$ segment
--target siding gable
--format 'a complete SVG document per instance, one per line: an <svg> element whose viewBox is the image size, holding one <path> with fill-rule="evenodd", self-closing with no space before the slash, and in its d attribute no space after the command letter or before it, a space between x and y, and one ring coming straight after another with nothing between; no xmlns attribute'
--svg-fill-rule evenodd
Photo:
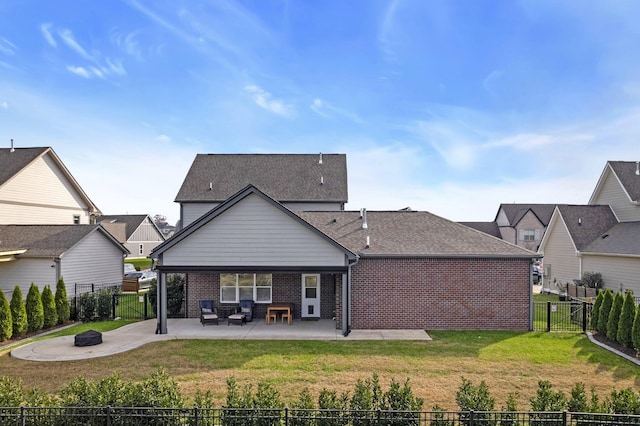
<svg viewBox="0 0 640 426"><path fill-rule="evenodd" d="M307 226L287 214L270 202L254 193L250 193L246 196L163 252L163 266L309 266L344 266L346 261L344 252Z"/></svg>
<svg viewBox="0 0 640 426"><path fill-rule="evenodd" d="M640 221L640 206L632 204L628 194L624 190L620 182L613 172L612 172L607 165L607 169L603 176L596 194L590 199L590 204L595 204L610 205L615 214L621 222Z"/></svg>
<svg viewBox="0 0 640 426"><path fill-rule="evenodd" d="M556 208L540 249L544 256L544 266L545 270L550 270L550 274L544 278L552 283L555 281L562 283L570 282L574 279L580 279L580 261L577 255L577 251L562 217Z"/></svg>

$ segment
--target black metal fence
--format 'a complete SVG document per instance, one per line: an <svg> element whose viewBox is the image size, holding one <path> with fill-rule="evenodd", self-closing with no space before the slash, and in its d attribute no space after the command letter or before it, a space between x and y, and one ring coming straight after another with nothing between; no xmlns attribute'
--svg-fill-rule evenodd
<svg viewBox="0 0 640 426"><path fill-rule="evenodd" d="M588 302L573 300L575 301L541 302L534 302L534 318L533 325L534 331L549 331L585 332L590 330L590 320L593 304Z"/></svg>
<svg viewBox="0 0 640 426"><path fill-rule="evenodd" d="M57 408L39 407L0 408L0 425L18 425L113 426L128 425L259 426L419 426L496 425L505 426L528 425L537 426L636 425L640 425L640 415L560 412L528 412L420 411L361 411L285 409L187 408L169 408L93 407L61 407Z"/></svg>
<svg viewBox="0 0 640 426"><path fill-rule="evenodd" d="M150 302L148 292L143 292L141 293L116 293L112 294L112 318L117 318L135 320L147 320L156 316L153 308Z"/></svg>

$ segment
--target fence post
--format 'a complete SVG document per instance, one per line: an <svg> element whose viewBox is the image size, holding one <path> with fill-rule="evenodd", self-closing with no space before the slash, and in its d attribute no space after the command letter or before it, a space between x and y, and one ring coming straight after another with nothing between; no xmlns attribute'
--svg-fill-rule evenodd
<svg viewBox="0 0 640 426"><path fill-rule="evenodd" d="M550 332L551 330L551 302L549 301L547 301L547 330L545 331Z"/></svg>
<svg viewBox="0 0 640 426"><path fill-rule="evenodd" d="M564 409L562 418L563 422L563 425L566 426L567 424L567 411L565 410Z"/></svg>
<svg viewBox="0 0 640 426"><path fill-rule="evenodd" d="M107 426L111 426L111 408L112 407L108 406L106 408L106 421Z"/></svg>
<svg viewBox="0 0 640 426"><path fill-rule="evenodd" d="M285 426L288 426L289 424L289 411L288 407L285 407L284 411L285 417Z"/></svg>
<svg viewBox="0 0 640 426"><path fill-rule="evenodd" d="M381 410L379 409L377 409L377 418L376 425L381 425Z"/></svg>
<svg viewBox="0 0 640 426"><path fill-rule="evenodd" d="M25 408L26 407L22 406L20 408L21 425L24 426L26 424L25 413Z"/></svg>
<svg viewBox="0 0 640 426"><path fill-rule="evenodd" d="M469 412L469 426L474 426L474 412L475 411L471 410Z"/></svg>
<svg viewBox="0 0 640 426"><path fill-rule="evenodd" d="M195 423L194 421L194 426L198 426L198 407L194 407L194 417ZM146 317L145 318L146 320Z"/></svg>
<svg viewBox="0 0 640 426"><path fill-rule="evenodd" d="M112 310L112 319L115 319L116 317L116 311L117 297L116 293L113 293L112 296L112 304L111 302Z"/></svg>
<svg viewBox="0 0 640 426"><path fill-rule="evenodd" d="M144 293L144 320L147 320L148 318L148 292Z"/></svg>
<svg viewBox="0 0 640 426"><path fill-rule="evenodd" d="M583 301L582 304L582 329L583 333L586 333L587 329L587 302Z"/></svg>

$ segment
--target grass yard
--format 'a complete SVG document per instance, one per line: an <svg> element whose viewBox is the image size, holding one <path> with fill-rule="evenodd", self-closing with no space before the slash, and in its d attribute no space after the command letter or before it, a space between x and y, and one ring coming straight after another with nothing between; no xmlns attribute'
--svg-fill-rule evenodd
<svg viewBox="0 0 640 426"><path fill-rule="evenodd" d="M435 340L428 342L379 341L277 341L177 340L153 343L123 354L83 361L38 363L11 359L7 352L0 355L0 375L20 377L26 389L35 388L50 392L59 391L71 378L82 375L88 378L102 378L116 371L125 379L137 380L162 367L178 380L184 396L191 397L199 390L212 392L220 406L224 402L227 378L234 376L242 386L264 380L273 384L286 401L293 401L306 386L316 398L322 388L351 392L358 379L370 378L374 372L378 374L385 390L392 378L401 382L408 378L416 395L425 399L425 410L436 404L448 409L456 409L455 394L463 376L477 384L484 379L496 401L497 410L503 406L509 393L518 392L519 409L526 410L540 380L549 380L555 388L568 394L573 383L580 381L589 389L593 386L602 399L614 389L640 386L640 368L593 344L583 335L564 333L466 332L448 332L440 331L430 333ZM68 329L62 332L77 333L78 329Z"/></svg>

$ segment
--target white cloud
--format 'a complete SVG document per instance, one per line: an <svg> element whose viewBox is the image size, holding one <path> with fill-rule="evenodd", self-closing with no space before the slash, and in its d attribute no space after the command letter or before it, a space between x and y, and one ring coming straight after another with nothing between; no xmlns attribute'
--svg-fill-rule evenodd
<svg viewBox="0 0 640 426"><path fill-rule="evenodd" d="M7 101L5 100L0 103L0 107L2 107L4 109L8 109L9 107L9 105Z"/></svg>
<svg viewBox="0 0 640 426"><path fill-rule="evenodd" d="M163 143L167 143L171 142L171 138L168 136L164 134L161 134L156 137L156 141Z"/></svg>
<svg viewBox="0 0 640 426"><path fill-rule="evenodd" d="M84 59L91 61L93 61L96 59L91 55L86 52L86 51L75 39L72 32L68 29L61 29L57 32L67 46L78 54Z"/></svg>
<svg viewBox="0 0 640 426"><path fill-rule="evenodd" d="M344 117L359 124L363 124L364 122L358 115L345 110L334 106L319 98L316 98L309 107L312 111L321 116L327 118L331 118L335 115Z"/></svg>
<svg viewBox="0 0 640 426"><path fill-rule="evenodd" d="M0 38L0 53L2 53L8 56L10 56L14 55L15 51L17 48L15 45L8 40L4 38Z"/></svg>
<svg viewBox="0 0 640 426"><path fill-rule="evenodd" d="M51 30L52 24L50 23L44 23L40 25L40 29L43 36L49 45L53 47L57 47L57 43L54 38L50 30Z"/></svg>
<svg viewBox="0 0 640 426"><path fill-rule="evenodd" d="M492 95L494 93L493 88L493 83L497 80L502 77L503 73L501 70L493 70L483 81L483 88Z"/></svg>
<svg viewBox="0 0 640 426"><path fill-rule="evenodd" d="M80 66L67 66L67 69L74 74L84 78L88 79L92 77L92 74L86 69Z"/></svg>
<svg viewBox="0 0 640 426"><path fill-rule="evenodd" d="M245 92L249 93L252 97L255 103L262 108L272 113L285 117L290 117L294 111L292 106L286 104L282 101L273 99L270 93L255 85L249 85L244 87Z"/></svg>

